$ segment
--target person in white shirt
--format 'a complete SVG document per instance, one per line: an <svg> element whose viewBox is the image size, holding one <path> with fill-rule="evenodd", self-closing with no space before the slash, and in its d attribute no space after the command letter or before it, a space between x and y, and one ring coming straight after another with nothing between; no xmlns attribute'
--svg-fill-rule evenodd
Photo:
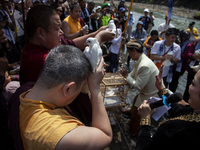
<svg viewBox="0 0 200 150"><path fill-rule="evenodd" d="M117 29L116 37L111 41L112 43L109 48L110 52L110 72L115 73L118 69L119 57L118 55L121 43L122 37L122 32L120 28L118 28L119 24L119 20L116 18L113 19Z"/></svg>
<svg viewBox="0 0 200 150"><path fill-rule="evenodd" d="M137 113L137 108L142 104L144 100L148 100L151 97L159 97L157 93L158 93L158 90L155 85L156 81L156 77L159 73L159 71L155 64L143 53L143 45L140 41L136 40L131 40L125 45L127 46L127 50L131 59L135 61L134 68L129 74L125 68L121 68L123 69L119 72L126 78L126 80L131 86L139 91L138 95L134 97L133 103L131 109L127 109L123 110L122 108L122 112L130 112L131 114L131 129L133 133L133 134L137 135L138 133L139 125L139 121L140 119Z"/></svg>
<svg viewBox="0 0 200 150"><path fill-rule="evenodd" d="M175 28L175 26L170 23L171 21L170 19L168 22L168 14L166 14L165 17L165 23L161 23L158 27L159 36L163 39L165 39L165 33L168 28Z"/></svg>
<svg viewBox="0 0 200 150"><path fill-rule="evenodd" d="M155 61L154 62L159 69L165 59L169 59L172 64L169 66L164 66L163 70L163 74L162 75L165 86L167 87L169 82L171 82L173 73L172 70L173 65L178 63L181 58L181 49L179 45L175 43L177 37L178 31L176 28L170 28L166 31L165 36L165 40L155 42L152 48L150 58ZM169 55L169 53L171 53L174 55Z"/></svg>
<svg viewBox="0 0 200 150"><path fill-rule="evenodd" d="M127 27L127 32L128 36L127 34L128 38L128 41L130 41L130 38L132 30L133 25L135 21L135 18L133 17L133 13L131 10L130 14Z"/></svg>

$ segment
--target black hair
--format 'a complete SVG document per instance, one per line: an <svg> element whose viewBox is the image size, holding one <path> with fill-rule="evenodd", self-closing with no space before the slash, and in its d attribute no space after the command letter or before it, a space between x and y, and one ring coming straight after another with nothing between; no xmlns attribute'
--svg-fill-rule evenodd
<svg viewBox="0 0 200 150"><path fill-rule="evenodd" d="M75 7L77 7L81 8L79 4L78 3L74 3L74 4L70 6L70 10L73 11Z"/></svg>
<svg viewBox="0 0 200 150"><path fill-rule="evenodd" d="M165 34L167 36L169 36L173 34L174 35L178 35L179 34L179 30L175 28L168 28Z"/></svg>
<svg viewBox="0 0 200 150"><path fill-rule="evenodd" d="M86 3L90 4L95 4L95 2L93 1L90 1Z"/></svg>
<svg viewBox="0 0 200 150"><path fill-rule="evenodd" d="M188 25L193 26L195 25L195 22L192 22Z"/></svg>
<svg viewBox="0 0 200 150"><path fill-rule="evenodd" d="M52 49L47 56L43 67L40 73L38 80L39 84L43 87L49 89L57 86L63 83L68 82L74 81L76 84L78 88L88 76L92 69L89 61L87 58L80 49L77 48L69 45L61 45Z"/></svg>
<svg viewBox="0 0 200 150"><path fill-rule="evenodd" d="M150 34L152 36L157 35L158 37L159 34L157 30L152 30Z"/></svg>
<svg viewBox="0 0 200 150"><path fill-rule="evenodd" d="M48 31L48 29L50 24L50 20L51 16L54 16L52 15L57 14L56 10L53 7L45 5L37 5L35 6L34 6L29 10L27 14L26 27L27 38L29 39L33 38L33 37L35 33L37 28L40 27L46 31L47 33Z"/></svg>
<svg viewBox="0 0 200 150"><path fill-rule="evenodd" d="M190 35L191 36L189 32L184 30L181 30L179 34L181 44L182 44L186 41L190 39Z"/></svg>

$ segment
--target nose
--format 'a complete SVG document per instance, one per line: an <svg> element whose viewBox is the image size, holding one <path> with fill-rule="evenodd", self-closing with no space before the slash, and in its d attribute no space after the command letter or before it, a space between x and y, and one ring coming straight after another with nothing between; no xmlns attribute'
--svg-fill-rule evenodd
<svg viewBox="0 0 200 150"><path fill-rule="evenodd" d="M64 31L63 33L62 29L60 29L60 35L64 35Z"/></svg>

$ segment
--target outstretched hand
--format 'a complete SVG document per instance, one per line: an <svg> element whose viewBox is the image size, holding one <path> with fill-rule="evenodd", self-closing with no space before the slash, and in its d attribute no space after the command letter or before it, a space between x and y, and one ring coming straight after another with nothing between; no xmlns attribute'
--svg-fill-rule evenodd
<svg viewBox="0 0 200 150"><path fill-rule="evenodd" d="M108 25L104 26L103 26L98 29L100 31L106 30L108 27Z"/></svg>
<svg viewBox="0 0 200 150"><path fill-rule="evenodd" d="M101 31L94 37L97 38L100 44L104 42L106 42L110 41L114 39L115 35L111 30L103 30Z"/></svg>

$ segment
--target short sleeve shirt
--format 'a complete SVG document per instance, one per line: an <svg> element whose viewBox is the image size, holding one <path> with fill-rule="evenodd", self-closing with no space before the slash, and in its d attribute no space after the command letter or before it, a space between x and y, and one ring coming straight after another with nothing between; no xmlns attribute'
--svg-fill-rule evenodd
<svg viewBox="0 0 200 150"><path fill-rule="evenodd" d="M174 42L173 56L179 60L181 59L181 49L179 45L175 43ZM162 41L158 41L156 42L155 42L151 50L151 54L155 54L158 55L158 51L159 52ZM166 77L168 75L169 67L165 67L164 65L162 77ZM172 51L172 49L170 45L169 47L165 45L164 49L164 53Z"/></svg>
<svg viewBox="0 0 200 150"><path fill-rule="evenodd" d="M55 150L57 144L65 134L78 127L79 126L83 126L83 123L82 123L76 118L72 116L63 108L59 108L52 104L40 101L28 99L24 98L25 96L28 92L26 92L20 95L20 108L19 115L20 121L19 126L20 124L20 132L23 143L24 148L25 150L42 149Z"/></svg>
<svg viewBox="0 0 200 150"><path fill-rule="evenodd" d="M80 28L82 28L80 23L80 19L79 18L76 22L71 16L70 14L69 16L64 19L64 22L65 20L68 24L70 28L70 34L72 34L76 33L82 29Z"/></svg>

